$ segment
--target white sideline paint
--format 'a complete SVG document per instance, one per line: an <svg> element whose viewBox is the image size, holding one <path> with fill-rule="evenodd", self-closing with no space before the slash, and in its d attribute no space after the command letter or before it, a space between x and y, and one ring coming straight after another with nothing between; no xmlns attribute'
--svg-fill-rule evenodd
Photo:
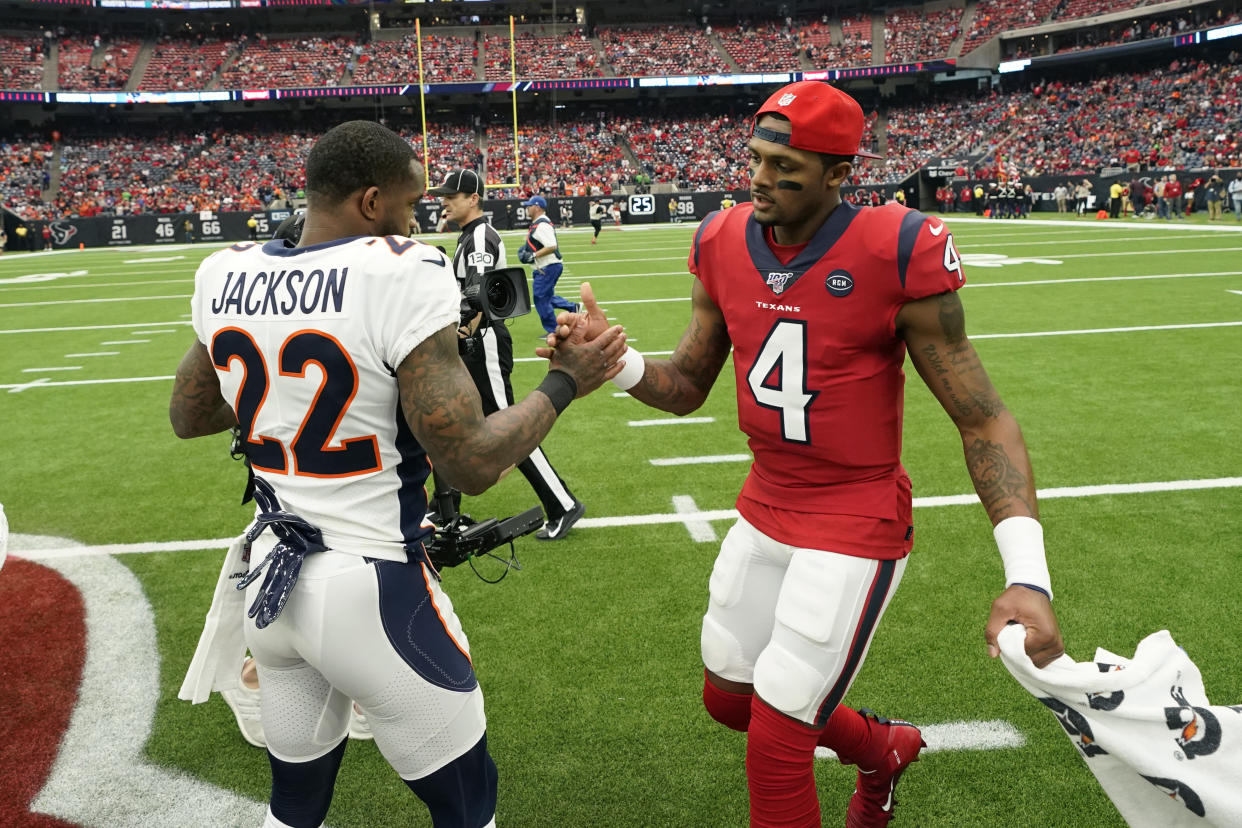
<svg viewBox="0 0 1242 828"><path fill-rule="evenodd" d="M10 535L9 554L32 560L123 554L137 554L205 550L225 550L234 538L84 546L40 547L31 545L26 539L30 536ZM1200 490L1224 488L1242 488L1242 477L1222 478L1045 488L1037 491L1038 499L1050 499ZM734 520L739 516L734 508L686 513L670 513L584 518L575 524L575 528L605 528L626 526ZM913 498L913 507L922 508L977 504L979 499L975 493Z"/></svg>
<svg viewBox="0 0 1242 828"><path fill-rule="evenodd" d="M158 300L191 299L192 293L182 295L170 295L134 297L98 298L61 300L53 300L0 304L0 308L14 308L38 306L50 306L72 304L127 302Z"/></svg>
<svg viewBox="0 0 1242 828"><path fill-rule="evenodd" d="M1228 322L1198 323L1174 325L1138 326L1116 328L1084 329L1055 331L970 335L970 340L1013 338L1060 336L1107 333L1121 333L1187 329L1229 327L1242 326L1242 321Z"/></svg>
<svg viewBox="0 0 1242 828"><path fill-rule="evenodd" d="M54 327L26 329L16 329L0 330L0 334L16 334L77 331L115 329L142 328L158 325L191 325L191 321L178 320L166 322L151 322L99 325Z"/></svg>
<svg viewBox="0 0 1242 828"><path fill-rule="evenodd" d="M1115 328L1082 329L1058 331L981 334L970 335L971 340L1020 338L1140 332L1214 328L1242 326L1242 321L1196 323L1149 326L1134 326ZM54 387L72 385L138 382L174 379L172 375L166 376L54 382L39 382L39 386ZM23 390L32 384L0 384L0 390L18 391ZM100 344L107 345L142 343L150 340L128 340L124 341L106 341ZM540 357L515 358L514 363L546 362ZM674 351L645 351L648 356L669 356ZM82 330L80 328L41 329L42 330ZM694 421L695 417L678 420L684 422ZM0 331L0 333L11 333L19 331ZM106 327L132 327L128 326L101 326Z"/></svg>
<svg viewBox="0 0 1242 828"><path fill-rule="evenodd" d="M653 466L670 466L748 462L753 458L750 454L731 454L727 455L717 455L693 457L656 458L649 461Z"/></svg>
<svg viewBox="0 0 1242 828"><path fill-rule="evenodd" d="M684 524L689 532L692 540L699 543L714 542L718 539L715 531L710 522L703 520L695 520L690 517L701 513L692 496L686 495L677 495L672 497L672 503L674 510L677 514L688 516Z"/></svg>
<svg viewBox="0 0 1242 828"><path fill-rule="evenodd" d="M126 383L156 381L170 381L175 379L174 375L161 376L84 380L52 382L44 378L29 383L0 385L0 389L4 389L12 393L20 392L34 386L70 386Z"/></svg>
<svg viewBox="0 0 1242 828"><path fill-rule="evenodd" d="M921 751L921 755L943 751L980 750L992 750L1023 747L1026 743L1024 735L1006 720L996 720L957 721L918 726L928 746ZM814 754L817 759L837 759L836 753L827 748L817 747Z"/></svg>
<svg viewBox="0 0 1242 828"><path fill-rule="evenodd" d="M87 284L58 284L20 285L16 286L0 284L0 292L7 290L57 290L74 289L78 290L91 289L106 289L126 286L138 286L168 284L193 284L193 278L146 280L127 282L91 283Z"/></svg>
<svg viewBox="0 0 1242 828"><path fill-rule="evenodd" d="M86 654L76 703L47 782L31 804L32 812L48 814L72 823L113 828L142 828L153 825L261 825L267 806L179 771L148 765L142 751L150 736L159 695L159 660L152 609L137 579L129 569L113 558L92 556L48 563L76 586L85 604Z"/></svg>
<svg viewBox="0 0 1242 828"><path fill-rule="evenodd" d="M715 417L683 417L681 418L671 418L628 421L627 425L631 427L643 427L673 425L704 424L715 422Z"/></svg>

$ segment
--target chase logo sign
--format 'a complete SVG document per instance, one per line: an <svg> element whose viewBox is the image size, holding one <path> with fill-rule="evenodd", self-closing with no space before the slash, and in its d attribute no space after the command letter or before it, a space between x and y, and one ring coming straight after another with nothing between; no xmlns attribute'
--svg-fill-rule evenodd
<svg viewBox="0 0 1242 828"><path fill-rule="evenodd" d="M785 290L790 280L794 277L794 273L791 271L778 272L768 272L765 281L775 294L780 294Z"/></svg>
<svg viewBox="0 0 1242 828"><path fill-rule="evenodd" d="M830 273L826 278L825 286L830 294L836 297L844 297L850 294L854 288L854 281L851 275L847 271L838 269Z"/></svg>

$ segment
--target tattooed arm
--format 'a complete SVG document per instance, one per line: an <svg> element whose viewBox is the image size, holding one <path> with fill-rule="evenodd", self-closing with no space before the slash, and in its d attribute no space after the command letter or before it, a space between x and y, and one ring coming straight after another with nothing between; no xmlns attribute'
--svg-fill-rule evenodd
<svg viewBox="0 0 1242 828"><path fill-rule="evenodd" d="M968 470L975 488L994 525L1010 516L1038 517L1033 478L1025 444L1018 424L999 397L965 332L964 312L957 294L952 292L907 303L897 315L898 332L905 340L915 368L954 422L962 436Z"/></svg>
<svg viewBox="0 0 1242 828"><path fill-rule="evenodd" d="M628 390L630 394L647 405L679 415L691 413L703 404L729 354L731 345L723 316L699 280L695 279L692 292L692 318L675 351L668 360L645 360L645 372L639 383Z"/></svg>
<svg viewBox="0 0 1242 828"><path fill-rule="evenodd" d="M899 311L896 321L898 333L905 341L914 366L956 425L962 437L969 476L994 526L1009 517L1038 517L1035 489L1028 454L1019 426L994 389L965 331L964 313L958 294L951 292L908 303ZM1026 651L1038 668L1046 666L1065 652L1060 631L1047 595L1014 582L993 603L984 634L990 656L999 655L996 637L1005 624L1020 623L1026 627Z"/></svg>
<svg viewBox="0 0 1242 828"><path fill-rule="evenodd" d="M698 409L704 402L730 352L731 345L723 316L697 278L692 287L692 318L676 350L669 360L644 359L645 369L642 379L628 390L632 396L652 407L679 415L685 415ZM558 328L547 337L547 347L536 348L536 355L551 359L556 344L565 340L570 331L570 325L582 318L586 323L586 337L589 342L607 328L607 318L597 304L590 284L584 281L580 288L583 309L577 313L563 313L558 316Z"/></svg>
<svg viewBox="0 0 1242 828"><path fill-rule="evenodd" d="M456 325L442 329L413 349L396 370L401 404L409 428L427 452L434 465L454 487L470 495L480 494L496 482L503 471L528 457L549 432L557 416L549 396L537 390L518 403L484 417L477 389L459 355ZM565 372L575 380L579 397L595 388L616 373L616 361L626 345L619 325L586 343L581 332L558 346L550 368Z"/></svg>
<svg viewBox="0 0 1242 828"><path fill-rule="evenodd" d="M179 363L174 382L174 387L170 402L169 415L176 436L183 439L208 435L223 431L238 425L235 413L221 395L219 380L209 353L201 342L195 341Z"/></svg>

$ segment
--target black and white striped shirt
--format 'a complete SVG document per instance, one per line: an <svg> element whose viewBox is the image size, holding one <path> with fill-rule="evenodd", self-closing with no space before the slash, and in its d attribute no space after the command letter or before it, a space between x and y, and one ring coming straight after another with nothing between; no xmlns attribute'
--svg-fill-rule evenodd
<svg viewBox="0 0 1242 828"><path fill-rule="evenodd" d="M500 235L488 222L486 216L480 216L466 224L462 229L452 261L453 271L460 288L464 288L469 276L508 266L503 240Z"/></svg>

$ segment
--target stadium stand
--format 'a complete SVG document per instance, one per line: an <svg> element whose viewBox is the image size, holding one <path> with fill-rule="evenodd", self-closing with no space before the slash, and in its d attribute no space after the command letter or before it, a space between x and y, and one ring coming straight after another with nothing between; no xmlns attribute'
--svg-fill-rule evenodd
<svg viewBox="0 0 1242 828"><path fill-rule="evenodd" d="M708 35L697 28L674 25L624 28L601 27L597 33L605 51L605 57L618 76L653 76L720 73L728 70L727 64Z"/></svg>
<svg viewBox="0 0 1242 828"><path fill-rule="evenodd" d="M59 50L58 88L66 90L97 90L120 89L126 85L135 59L142 44L140 40L130 39L103 39L98 36L91 37L76 35L61 39Z"/></svg>
<svg viewBox="0 0 1242 828"><path fill-rule="evenodd" d="M44 55L42 49L42 39L40 34L33 33L0 34L0 85L7 89L41 89L44 70Z"/></svg>
<svg viewBox="0 0 1242 828"><path fill-rule="evenodd" d="M617 143L613 134L600 119L589 114L559 120L555 128L545 121L519 125L518 141L521 158L522 192L538 192L554 195L588 194L595 187L601 192L611 192L633 174L622 149ZM510 127L492 124L486 130L487 152L486 180L492 184L515 182L513 151L513 133Z"/></svg>
<svg viewBox="0 0 1242 828"><path fill-rule="evenodd" d="M769 21L721 28L717 30L717 36L731 58L741 71L788 71L800 68L799 54L803 50L796 33L782 24Z"/></svg>
<svg viewBox="0 0 1242 828"><path fill-rule="evenodd" d="M518 76L525 78L583 78L604 76L599 53L580 27L554 36L546 32L536 34L528 30L522 31L516 38ZM502 48L507 72L508 45L507 37ZM492 46L489 39L488 53L490 58Z"/></svg>
<svg viewBox="0 0 1242 828"><path fill-rule="evenodd" d="M1020 0L979 0L972 25L966 36L962 51L963 56L994 36L1003 32L1037 25L1047 20L1060 0L1035 0L1031 3Z"/></svg>
<svg viewBox="0 0 1242 828"><path fill-rule="evenodd" d="M161 38L154 44L151 56L137 88L148 91L204 90L233 51L234 41L216 38L170 36Z"/></svg>
<svg viewBox="0 0 1242 828"><path fill-rule="evenodd" d="M260 34L253 40L244 35L238 41L238 56L223 72L219 84L221 88L235 89L250 88L288 88L318 86L337 86L355 57L354 40L345 36L326 38L316 36L294 37L279 39Z"/></svg>
<svg viewBox="0 0 1242 828"><path fill-rule="evenodd" d="M799 29L798 37L804 47L813 66L822 68L859 66L870 65L873 57L871 16L867 13L841 19L843 41L834 44L831 39L831 26L826 19L807 24Z"/></svg>
<svg viewBox="0 0 1242 828"><path fill-rule="evenodd" d="M900 9L888 13L885 20L885 63L904 63L924 59L946 57L953 42L961 33L962 9L950 9L932 12L921 12L917 9Z"/></svg>
<svg viewBox="0 0 1242 828"><path fill-rule="evenodd" d="M356 84L403 82L418 82L418 42L413 33L394 41L375 41L365 47L359 56L352 77ZM472 38L453 35L432 33L423 35L422 42L424 79L428 82L467 82L476 80L477 46Z"/></svg>
<svg viewBox="0 0 1242 828"><path fill-rule="evenodd" d="M1036 87L1019 97L1016 132L999 148L1006 163L1026 176L1043 172L1084 172L1122 164L1122 157L1129 148L1137 149L1148 166L1186 169L1210 165L1239 166L1242 160L1242 65L1200 61L1174 62L1166 68L1147 72L1117 74L1074 83L1058 82Z"/></svg>
<svg viewBox="0 0 1242 828"><path fill-rule="evenodd" d="M48 211L41 198L45 180L50 174L49 163L53 154L53 146L29 135L9 141L0 141L0 205L26 218L45 218Z"/></svg>
<svg viewBox="0 0 1242 828"><path fill-rule="evenodd" d="M675 119L649 116L611 119L609 124L627 140L638 161L654 181L676 182L681 189L728 189L748 187L745 145L749 132L749 119L721 115Z"/></svg>

